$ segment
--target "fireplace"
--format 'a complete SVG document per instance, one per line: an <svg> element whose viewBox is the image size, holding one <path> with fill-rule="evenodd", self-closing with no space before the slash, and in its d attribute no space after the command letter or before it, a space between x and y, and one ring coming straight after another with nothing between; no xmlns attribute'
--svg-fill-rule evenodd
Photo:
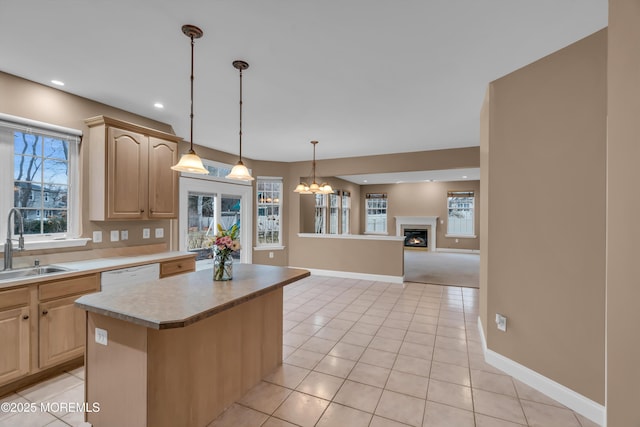
<svg viewBox="0 0 640 427"><path fill-rule="evenodd" d="M403 229L417 229L422 230L426 229L428 230L426 234L427 238L427 245L423 247L424 250L437 251L437 241L436 243L438 216L396 216L396 236L404 236Z"/></svg>
<svg viewBox="0 0 640 427"><path fill-rule="evenodd" d="M404 242L404 247L428 248L428 231L426 228L424 229L404 228L403 230L405 239Z"/></svg>

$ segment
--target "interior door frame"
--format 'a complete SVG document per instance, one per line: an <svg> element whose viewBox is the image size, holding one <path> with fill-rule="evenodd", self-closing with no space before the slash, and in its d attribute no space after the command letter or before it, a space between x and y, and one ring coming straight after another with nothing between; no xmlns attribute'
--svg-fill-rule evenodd
<svg viewBox="0 0 640 427"><path fill-rule="evenodd" d="M241 205L240 212L240 219L241 223L240 232L240 242L241 246L240 257L240 263L252 264L253 214L253 186L247 185L227 183L204 178L200 178L181 176L179 180L179 211L178 230L179 250L186 251L186 225L185 223L188 219L188 195L189 191L214 194L217 196L216 205L217 210L220 206L220 197L226 196L239 197Z"/></svg>

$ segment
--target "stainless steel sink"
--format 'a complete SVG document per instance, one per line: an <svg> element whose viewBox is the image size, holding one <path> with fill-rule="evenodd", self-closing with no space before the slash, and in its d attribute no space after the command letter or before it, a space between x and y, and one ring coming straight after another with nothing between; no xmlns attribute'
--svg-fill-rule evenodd
<svg viewBox="0 0 640 427"><path fill-rule="evenodd" d="M37 276L49 275L50 274L71 271L70 269L63 267L50 265L48 266L41 266L18 269L0 271L0 281L11 280L26 278Z"/></svg>

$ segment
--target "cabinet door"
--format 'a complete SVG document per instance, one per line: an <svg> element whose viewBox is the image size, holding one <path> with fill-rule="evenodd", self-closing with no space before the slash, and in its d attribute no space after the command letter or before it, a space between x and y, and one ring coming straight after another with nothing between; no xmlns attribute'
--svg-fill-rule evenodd
<svg viewBox="0 0 640 427"><path fill-rule="evenodd" d="M177 143L153 137L149 137L149 187L148 191L149 201L149 218L177 218L178 182L178 173L169 168L177 163Z"/></svg>
<svg viewBox="0 0 640 427"><path fill-rule="evenodd" d="M148 153L148 141L146 136L131 131L110 127L109 132L107 150L108 154L107 165L108 170L107 177L107 210L109 219L140 219L145 217L147 187L148 165L147 159Z"/></svg>
<svg viewBox="0 0 640 427"><path fill-rule="evenodd" d="M44 368L83 355L85 342L85 311L74 306L74 301L80 296L76 295L69 297L53 300L39 305L39 367Z"/></svg>
<svg viewBox="0 0 640 427"><path fill-rule="evenodd" d="M29 373L29 332L30 328L29 313L29 307L23 307L0 311L0 384L3 384Z"/></svg>

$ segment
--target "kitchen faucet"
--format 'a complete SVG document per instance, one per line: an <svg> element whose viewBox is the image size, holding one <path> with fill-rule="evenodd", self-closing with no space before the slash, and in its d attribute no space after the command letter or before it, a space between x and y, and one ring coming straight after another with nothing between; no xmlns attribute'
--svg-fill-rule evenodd
<svg viewBox="0 0 640 427"><path fill-rule="evenodd" d="M11 235L11 215L14 214L14 222L16 215L19 221L19 229L18 250L24 250L24 229L23 218L20 210L14 207L10 210L8 215L7 232L7 238L5 243L4 252L4 270L8 270L12 269L13 253L13 249Z"/></svg>

